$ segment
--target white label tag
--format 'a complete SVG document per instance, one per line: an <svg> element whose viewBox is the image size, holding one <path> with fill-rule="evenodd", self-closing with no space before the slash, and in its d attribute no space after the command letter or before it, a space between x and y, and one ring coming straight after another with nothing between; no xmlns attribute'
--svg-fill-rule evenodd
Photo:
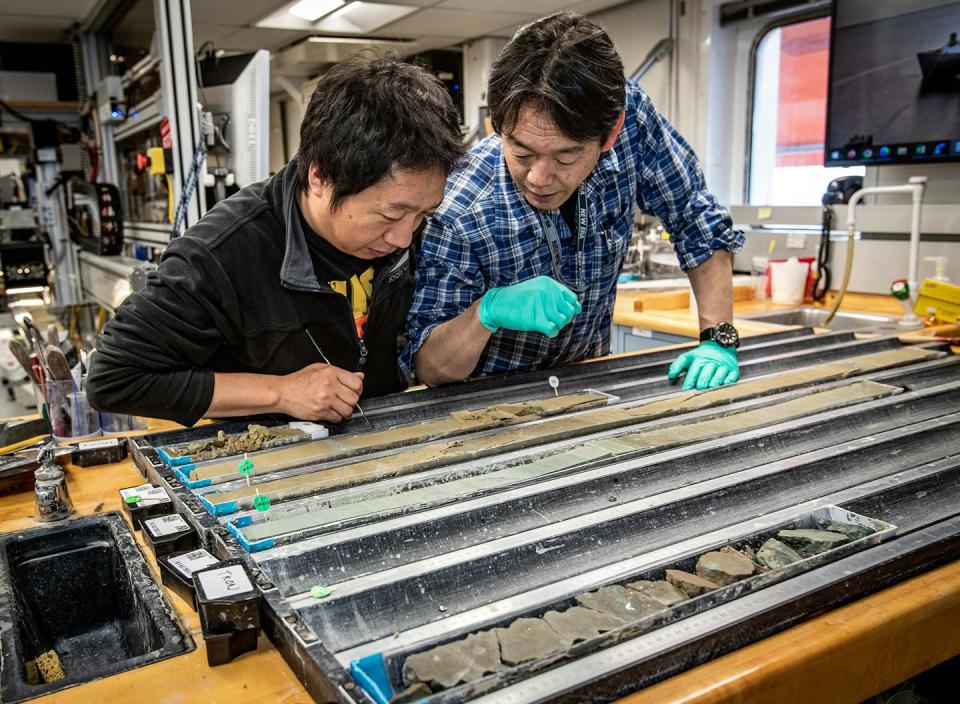
<svg viewBox="0 0 960 704"><path fill-rule="evenodd" d="M208 599L219 599L253 591L253 587L243 568L239 564L218 569L212 569L198 574L197 578L203 588L203 592Z"/></svg>
<svg viewBox="0 0 960 704"><path fill-rule="evenodd" d="M113 438L111 439L83 442L78 443L78 451L108 448L119 446L119 438Z"/></svg>
<svg viewBox="0 0 960 704"><path fill-rule="evenodd" d="M130 496L138 496L139 500L136 505L138 507L148 506L171 501L163 488L159 487L155 487L149 484L139 486L120 490L121 499L125 500Z"/></svg>
<svg viewBox="0 0 960 704"><path fill-rule="evenodd" d="M178 514L172 514L170 515L144 521L143 525L148 526L151 534L157 537L161 537L190 529L185 520Z"/></svg>
<svg viewBox="0 0 960 704"><path fill-rule="evenodd" d="M120 492L121 498L125 499L130 496L136 495L137 496L143 496L144 493L155 488L150 484L145 484L140 486L121 489Z"/></svg>
<svg viewBox="0 0 960 704"><path fill-rule="evenodd" d="M204 549L199 549L192 552L177 556L169 559L169 564L189 580L192 576L193 572L218 562L219 561Z"/></svg>
<svg viewBox="0 0 960 704"><path fill-rule="evenodd" d="M788 249L804 249L806 245L806 237L805 233L789 233L787 239L786 245Z"/></svg>
<svg viewBox="0 0 960 704"><path fill-rule="evenodd" d="M314 422L298 421L289 422L289 427L299 430L311 436L311 439L322 439L328 437L328 429Z"/></svg>

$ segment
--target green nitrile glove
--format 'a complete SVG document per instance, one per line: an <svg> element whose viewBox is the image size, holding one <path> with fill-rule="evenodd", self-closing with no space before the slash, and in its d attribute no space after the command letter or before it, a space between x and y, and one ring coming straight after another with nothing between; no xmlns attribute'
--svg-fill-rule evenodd
<svg viewBox="0 0 960 704"><path fill-rule="evenodd" d="M570 289L547 276L539 276L532 279L508 286L490 289L482 297L479 309L479 318L482 325L493 333L502 328L518 331L538 332L553 339L582 309L576 295Z"/></svg>
<svg viewBox="0 0 960 704"><path fill-rule="evenodd" d="M692 389L703 390L737 382L740 375L735 347L724 347L713 341L701 342L696 348L678 356L670 366L668 372L668 379L676 380L682 372L686 371L682 389L687 390Z"/></svg>

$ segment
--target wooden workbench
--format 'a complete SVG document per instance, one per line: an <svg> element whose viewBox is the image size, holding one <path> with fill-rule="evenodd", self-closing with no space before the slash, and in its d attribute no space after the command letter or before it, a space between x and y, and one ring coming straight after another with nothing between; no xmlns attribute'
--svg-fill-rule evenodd
<svg viewBox="0 0 960 704"><path fill-rule="evenodd" d="M196 649L188 653L32 700L40 704L90 704L132 702L139 704L200 704L206 702L225 702L237 704L307 703L313 701L268 639L261 635L257 652L244 655L228 664L212 668L208 667L198 615L191 606L172 591L164 589L165 594L196 643ZM111 511L122 512L119 489L142 484L144 480L130 459L117 464L86 468L69 465L65 468L68 486L78 517ZM28 491L0 497L0 534L39 526L33 519L33 491ZM159 584L159 573L151 552L145 548L140 532L135 535ZM153 423L152 432L175 427L173 423Z"/></svg>
<svg viewBox="0 0 960 704"><path fill-rule="evenodd" d="M696 339L699 335L699 324L695 315L686 304L678 308L635 311L634 304L638 296L650 295L644 292L626 290L618 293L613 316L614 324L656 331ZM738 318L739 315L782 309L793 309L799 306L774 304L768 300L762 302L750 301L737 301L734 305L734 321L742 337L782 330L789 326L775 325L761 321ZM900 317L903 312L901 305L890 296L867 294L847 293L839 310ZM806 306L830 309L834 300L832 292L824 303L802 304Z"/></svg>
<svg viewBox="0 0 960 704"><path fill-rule="evenodd" d="M768 704L772 702L858 702L960 653L960 560L833 611L668 680L624 699L631 704L682 702L686 704L725 702ZM138 704L225 702L233 703L310 702L310 697L268 639L261 637L258 651L216 668L208 668L198 617L188 604L167 589L165 593L198 645L192 652L43 697L34 701L61 704L134 701ZM91 468L67 467L68 486L79 516L108 511L122 511L118 489L143 483L140 475L129 460L117 464ZM34 527L32 491L0 497L0 534ZM157 577L156 565L149 551L143 550ZM153 424L152 432L173 426ZM891 312L871 307L870 312Z"/></svg>

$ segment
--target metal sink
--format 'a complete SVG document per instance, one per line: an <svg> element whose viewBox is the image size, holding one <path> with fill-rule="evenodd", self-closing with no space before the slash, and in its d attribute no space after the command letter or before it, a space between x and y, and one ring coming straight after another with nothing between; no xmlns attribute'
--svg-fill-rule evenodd
<svg viewBox="0 0 960 704"><path fill-rule="evenodd" d="M184 630L151 573L122 517L115 512L60 522L55 525L0 536L0 701L13 703L135 668L194 649L192 637Z"/></svg>
<svg viewBox="0 0 960 704"><path fill-rule="evenodd" d="M839 311L829 325L824 324L829 314L829 309L811 307L775 310L744 314L736 316L738 318L780 325L786 325L806 327L827 327L833 330L885 331L895 330L897 319L892 317L865 313Z"/></svg>

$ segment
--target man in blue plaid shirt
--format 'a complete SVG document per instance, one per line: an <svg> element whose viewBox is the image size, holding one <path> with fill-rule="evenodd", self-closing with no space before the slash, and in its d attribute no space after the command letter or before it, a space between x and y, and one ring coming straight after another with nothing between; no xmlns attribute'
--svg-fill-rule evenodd
<svg viewBox="0 0 960 704"><path fill-rule="evenodd" d="M552 366L608 353L617 280L632 233L635 207L657 216L670 233L682 268L687 272L698 305L702 344L674 360L667 375L674 379L685 373L684 388L707 388L735 382L739 377L736 350L739 340L732 322L732 252L743 246L743 234L733 229L729 215L706 189L698 161L689 145L658 112L637 84L624 80L623 64L608 35L597 24L575 13L558 13L520 29L492 66L487 102L496 134L480 142L448 180L444 202L424 230L416 277L415 298L408 317L407 344L399 364L426 384L437 385L474 375Z"/></svg>

